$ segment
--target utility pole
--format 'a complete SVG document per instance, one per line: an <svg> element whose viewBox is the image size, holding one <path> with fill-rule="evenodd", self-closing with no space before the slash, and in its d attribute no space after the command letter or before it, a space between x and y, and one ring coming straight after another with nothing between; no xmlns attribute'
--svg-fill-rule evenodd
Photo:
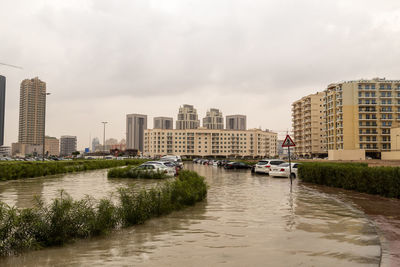
<svg viewBox="0 0 400 267"><path fill-rule="evenodd" d="M44 162L45 152L45 132L46 116L46 99L47 95L49 95L52 93L42 93L44 96L44 119L43 124L44 122L43 129L43 143L42 158L42 162Z"/></svg>
<svg viewBox="0 0 400 267"><path fill-rule="evenodd" d="M104 124L103 125L103 154L104 152L103 156L103 160L105 156L105 147L106 149L105 140L105 127L108 122L104 121L100 123Z"/></svg>

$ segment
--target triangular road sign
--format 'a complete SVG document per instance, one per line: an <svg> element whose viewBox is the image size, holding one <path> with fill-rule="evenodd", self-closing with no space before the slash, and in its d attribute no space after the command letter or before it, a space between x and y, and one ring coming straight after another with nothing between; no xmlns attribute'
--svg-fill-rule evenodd
<svg viewBox="0 0 400 267"><path fill-rule="evenodd" d="M295 144L289 135L288 134L282 144L282 147L294 147L295 145Z"/></svg>

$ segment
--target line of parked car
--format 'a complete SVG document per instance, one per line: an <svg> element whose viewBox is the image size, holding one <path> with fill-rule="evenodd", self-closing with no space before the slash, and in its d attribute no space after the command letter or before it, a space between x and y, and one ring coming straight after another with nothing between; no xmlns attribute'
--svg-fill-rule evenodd
<svg viewBox="0 0 400 267"><path fill-rule="evenodd" d="M211 165L225 168L226 169L251 169L251 173L260 173L267 174L272 177L289 177L296 178L298 173L298 163L291 163L291 171L290 173L289 163L282 160L276 159L265 159L258 161L255 165L250 165L243 162L237 161L218 160L198 159L194 159L193 163L205 165Z"/></svg>
<svg viewBox="0 0 400 267"><path fill-rule="evenodd" d="M169 176L177 176L179 173L179 169L180 171L183 167L183 163L180 157L181 156L165 156L156 161L148 161L135 168L138 170L140 170L154 172L163 172Z"/></svg>

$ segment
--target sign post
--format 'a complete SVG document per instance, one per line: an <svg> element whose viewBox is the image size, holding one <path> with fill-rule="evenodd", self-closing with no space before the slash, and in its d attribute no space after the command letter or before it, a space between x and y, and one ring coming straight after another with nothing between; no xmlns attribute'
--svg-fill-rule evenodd
<svg viewBox="0 0 400 267"><path fill-rule="evenodd" d="M289 135L286 135L286 137L282 144L282 147L287 147L288 149L289 166L289 176L291 184L291 189L292 187L292 183L291 162L290 147L295 147L295 144Z"/></svg>

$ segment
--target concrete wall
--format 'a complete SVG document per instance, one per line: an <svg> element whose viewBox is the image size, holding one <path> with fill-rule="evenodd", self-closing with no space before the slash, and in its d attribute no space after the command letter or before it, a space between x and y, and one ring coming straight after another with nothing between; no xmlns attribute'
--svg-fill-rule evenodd
<svg viewBox="0 0 400 267"><path fill-rule="evenodd" d="M328 153L328 159L331 160L365 160L365 150L329 150Z"/></svg>
<svg viewBox="0 0 400 267"><path fill-rule="evenodd" d="M389 152L382 152L381 155L381 159L384 160L400 160L400 151L391 151Z"/></svg>

